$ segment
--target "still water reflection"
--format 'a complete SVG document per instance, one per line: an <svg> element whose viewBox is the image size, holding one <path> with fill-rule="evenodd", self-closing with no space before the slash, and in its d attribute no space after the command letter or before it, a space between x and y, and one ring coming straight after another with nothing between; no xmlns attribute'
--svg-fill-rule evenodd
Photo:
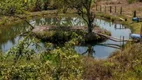
<svg viewBox="0 0 142 80"><path fill-rule="evenodd" d="M7 51L12 47L18 43L18 41L22 39L21 35L20 37L19 35L24 32L28 31L30 27L29 26L29 25L23 22L16 24L12 26L6 27L1 27L0 30L0 50L2 50L2 52L6 52ZM73 18L69 17L57 18L51 17L53 18L36 18L29 20L30 24L32 24L32 25L37 27L43 25L55 25L59 26L57 25L68 26L84 26L86 25L84 21L81 19L77 17L71 17ZM79 46L75 46L75 49L78 53L86 55L97 58L107 58L110 54L116 50L115 48L103 46L104 45L97 45L93 44L91 45ZM129 33L131 33L130 29L124 28L126 27L120 24L116 24L102 20L98 19L96 19L95 21L94 19L94 24L96 24L102 28L103 28L111 32L113 37L117 37L124 36L126 40L127 39L129 38ZM103 44L116 44L121 45L121 43L108 40L107 41L100 43ZM44 46L43 44L40 45Z"/></svg>
<svg viewBox="0 0 142 80"><path fill-rule="evenodd" d="M102 28L103 28L111 32L111 36L113 37L120 38L120 36L124 36L126 38L124 39L129 39L129 35L131 32L131 30L120 24L118 24L110 22L104 21L105 20L96 19L95 21L94 19L94 24L96 24ZM119 50L116 48L112 47L108 47L107 43L108 44L112 44L121 45L123 44L119 42L110 41L112 40L107 40L107 41L94 45L93 43L92 46L93 51L95 51L93 54L91 53L93 57L98 58L104 58L102 59L106 58L116 50ZM85 45L87 46L76 46L75 49L77 52L81 54L88 50L90 45ZM86 55L88 54L87 52Z"/></svg>
<svg viewBox="0 0 142 80"><path fill-rule="evenodd" d="M24 32L28 31L30 28L30 26L24 22L22 22L8 27L2 26L4 27L0 27L0 49L2 52L6 52L7 51L11 48L18 43L18 41L22 39L22 36L18 36ZM85 24L83 20L79 18L75 17L72 18L70 17L57 18L53 17L51 18L36 18L29 20L30 24L31 24L36 27L38 27L42 25L55 25L59 26L57 25L66 26L84 26ZM42 43L41 45L43 45Z"/></svg>

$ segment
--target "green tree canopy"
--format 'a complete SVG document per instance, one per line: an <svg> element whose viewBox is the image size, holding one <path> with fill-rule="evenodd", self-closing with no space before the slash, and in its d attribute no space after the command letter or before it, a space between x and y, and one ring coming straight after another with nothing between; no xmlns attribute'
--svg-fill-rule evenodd
<svg viewBox="0 0 142 80"><path fill-rule="evenodd" d="M24 4L23 0L0 0L0 14L3 15L13 15L17 13L19 13L17 14L23 13L24 9L24 5L23 2Z"/></svg>
<svg viewBox="0 0 142 80"><path fill-rule="evenodd" d="M91 33L93 28L93 23L95 16L94 10L93 12L92 10L93 4L94 4L98 1L96 0L54 0L54 1L57 5L56 6L60 9L66 9L66 11L68 7L69 8L77 10L78 14L79 15L85 20L88 26L88 33Z"/></svg>

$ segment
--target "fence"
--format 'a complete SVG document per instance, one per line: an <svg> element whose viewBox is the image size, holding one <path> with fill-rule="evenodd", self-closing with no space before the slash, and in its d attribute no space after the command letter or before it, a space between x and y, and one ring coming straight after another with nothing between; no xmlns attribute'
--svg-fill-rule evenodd
<svg viewBox="0 0 142 80"><path fill-rule="evenodd" d="M96 11L100 12L111 13L116 13L122 15L123 15L123 7L121 6L100 6L102 5L98 6L96 4Z"/></svg>

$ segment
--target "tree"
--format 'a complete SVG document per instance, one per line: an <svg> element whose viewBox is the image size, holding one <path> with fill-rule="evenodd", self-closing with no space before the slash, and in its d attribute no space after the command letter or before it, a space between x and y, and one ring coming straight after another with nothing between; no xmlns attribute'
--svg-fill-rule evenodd
<svg viewBox="0 0 142 80"><path fill-rule="evenodd" d="M41 1L40 0L36 0L35 5L34 11L40 11L42 9L41 5Z"/></svg>
<svg viewBox="0 0 142 80"><path fill-rule="evenodd" d="M43 9L46 10L47 10L48 4L49 4L49 0L43 0Z"/></svg>
<svg viewBox="0 0 142 80"><path fill-rule="evenodd" d="M52 0L53 4L51 5L58 9L58 12L60 12L60 11L64 13L66 13L67 9L69 8L69 4L68 3L67 4L68 0ZM69 0L69 1L70 1L71 0Z"/></svg>
<svg viewBox="0 0 142 80"><path fill-rule="evenodd" d="M78 12L79 15L83 17L82 18L84 19L84 22L85 20L88 26L88 33L92 33L93 27L93 23L95 16L94 12L92 10L92 6L94 2L94 0L74 0L71 2L74 2L72 8L75 8Z"/></svg>
<svg viewBox="0 0 142 80"><path fill-rule="evenodd" d="M88 26L88 33L92 33L93 27L93 23L95 16L94 12L92 10L93 3L97 2L95 1L97 0L55 0L58 1L59 4L59 2L63 4L60 5L60 8L65 8L63 7L68 8L76 9L78 13L78 15L80 15L84 20L87 24Z"/></svg>

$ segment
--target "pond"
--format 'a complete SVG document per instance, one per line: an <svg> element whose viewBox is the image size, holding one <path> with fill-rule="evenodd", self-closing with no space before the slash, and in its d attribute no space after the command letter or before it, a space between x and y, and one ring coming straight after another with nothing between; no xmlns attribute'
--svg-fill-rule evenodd
<svg viewBox="0 0 142 80"><path fill-rule="evenodd" d="M84 46L76 46L75 49L78 53L82 54L83 53L84 55L88 55L89 56L88 52L87 51L90 46L92 50L92 53L90 53L92 57L104 59L108 57L110 56L108 55L111 55L114 51L118 50L120 50L114 47L110 47L109 44L120 45L120 46L124 43L120 42L116 42L111 40L107 40L107 41L97 44L93 45L92 43L92 45ZM114 23L99 19L95 19L97 20L94 20L94 24L95 24L101 27L102 28L103 28L111 32L111 36L117 38L119 38L120 40L120 36L122 40L123 35L126 41L127 40L129 39L129 34L130 36L131 31L128 27L127 29L126 26L120 24Z"/></svg>
<svg viewBox="0 0 142 80"><path fill-rule="evenodd" d="M17 44L19 43L17 42L23 38L20 34L29 30L30 26L24 22L23 22L7 27L1 27L0 30L0 49L2 52L6 52L7 51L11 48ZM88 48L91 48L92 51L91 56L97 58L106 58L115 51L118 49L111 47L109 47L103 44L115 44L122 45L122 43L118 42L110 41L112 40L107 40L107 41L97 44L88 45L82 46L75 46L75 50L80 54L88 55L88 51L87 53ZM34 18L28 21L34 26L47 25L55 25L72 26L84 26L86 25L84 21L80 18L76 17L68 17L56 18L52 17L52 18L47 17L49 18L43 17L45 18ZM131 32L131 30L120 24L118 24L114 23L99 19L95 19L93 23L111 32L112 35L111 36L115 37L120 38L120 36L124 36L126 38L124 39L129 39L129 35ZM44 48L44 44L41 43L41 44Z"/></svg>

